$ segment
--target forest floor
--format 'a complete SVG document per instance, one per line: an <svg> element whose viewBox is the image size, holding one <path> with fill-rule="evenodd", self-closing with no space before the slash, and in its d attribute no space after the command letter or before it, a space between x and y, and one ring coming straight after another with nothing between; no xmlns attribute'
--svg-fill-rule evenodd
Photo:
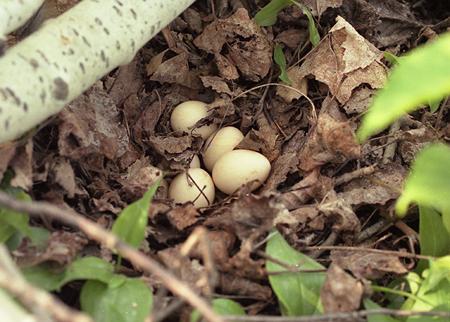
<svg viewBox="0 0 450 322"><path fill-rule="evenodd" d="M164 179L151 203L145 241L139 249L163 265L205 297L230 298L240 303L249 315L281 315L278 302L269 282L266 261L272 260L264 251L268 235L275 227L292 247L330 268L327 278L328 292L321 292L326 312L345 312L360 309L363 297L370 297L365 286L371 282L384 287L414 269L419 261L418 216L414 207L403 221L394 217L394 205L415 155L428 142L450 138L449 100L443 101L437 114L425 108L401 119L389 129L361 144L356 140L355 132L376 91L382 87L392 66L384 51L399 56L450 29L450 4L446 1L351 0L301 1L312 13L321 38L316 47L311 45L307 17L297 5L282 9L274 26L260 27L252 19L267 1L235 0L204 1L196 3L140 50L132 63L114 70L29 137L0 150L0 177L12 168L10 185L28 190L33 200L41 200L78 212L108 229L125 206L138 199L164 175ZM169 125L173 107L186 100L199 100L208 103L213 112L201 124L238 127L245 137L238 147L261 152L272 164L270 176L261 188L251 193L246 185L229 197L217 190L214 202L206 208L197 209L191 204L174 204L167 195L171 178L187 168L194 155L201 155L204 139L189 134L174 132ZM13 253L19 266L28 267L50 262L55 267L63 268L79 256L90 255L110 261L117 260L114 253L90 240L84 234L53 221L33 219L33 225L45 227L51 234L48 246L38 251L23 240ZM145 275L144 280L155 289L154 311L167 313L166 321L186 320L191 308L180 304L171 311L164 311L175 299L157 279ZM195 247L188 256L180 256L180 247L199 226L205 228L213 266L205 265L204 254ZM57 295L70 306L77 308L81 284L69 282ZM279 79L280 69L273 59L275 45L284 52L291 89ZM124 259L121 271L129 276L141 276L141 270ZM371 299L383 306L390 301L383 293L375 293ZM340 286L350 295L345 300L332 292ZM206 275L209 283L199 283Z"/></svg>

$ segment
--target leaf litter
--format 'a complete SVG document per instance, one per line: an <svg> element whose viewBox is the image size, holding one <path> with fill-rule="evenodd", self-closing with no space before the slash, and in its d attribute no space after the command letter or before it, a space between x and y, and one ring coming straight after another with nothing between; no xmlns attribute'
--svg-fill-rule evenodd
<svg viewBox="0 0 450 322"><path fill-rule="evenodd" d="M403 122L395 138L398 148L393 158L383 163L383 149L391 142L389 137L382 135L360 147L355 137L360 115L366 111L376 90L384 86L389 70L383 57L384 50L399 54L419 43L418 33L425 25L433 26L432 32L441 32L435 12L428 16L410 4L394 0L384 1L347 0L333 1L304 1L316 19L322 39L315 49L308 45L307 19L297 7L289 7L280 12L278 22L271 28L260 28L252 19L258 8L249 1L220 1L217 5L216 17L204 0L194 5L143 49L130 64L119 68L101 80L35 133L22 141L0 146L0 178L10 178L10 185L27 190L35 199L48 200L65 207L70 207L108 227L126 205L140 198L147 188L164 176L163 181L151 205L145 243L140 248L154 257L203 295L209 296L211 291L240 299L251 313L279 314L268 279L262 248L274 226L294 248L322 245L332 240L332 245L363 246L392 250L408 247L399 230L379 230L361 244L357 237L382 214L389 213L393 201L398 197L410 163L421 147L437 138L446 129L433 129L432 122L422 122L420 118ZM175 205L167 196L167 184L174 175L187 168L193 156L200 152L204 143L202 138L172 131L169 124L170 113L177 104L190 98L208 103L213 113L201 122L241 128L245 137L238 147L261 152L272 162L272 172L263 187L251 194L245 186L229 197L219 194L216 203L204 209L195 209L192 204ZM404 275L409 271L398 256L335 250L329 253L308 253L330 264L321 293L324 312L349 312L360 308L367 280L389 283L393 275ZM85 237L54 224L34 222L52 231L45 248L38 250L25 238L14 253L15 259L26 267L51 262L62 268L81 255L94 252L112 260L114 256L89 243ZM180 251L184 241L199 226L207 227L214 272L208 265L200 246L196 246L187 256ZM265 85L278 82L278 66L272 61L275 43L282 44L292 88ZM374 173L357 175L360 168L374 166ZM138 268L128 267L130 275L138 273ZM156 289L162 286L149 278ZM345 175L351 179L341 181Z"/></svg>

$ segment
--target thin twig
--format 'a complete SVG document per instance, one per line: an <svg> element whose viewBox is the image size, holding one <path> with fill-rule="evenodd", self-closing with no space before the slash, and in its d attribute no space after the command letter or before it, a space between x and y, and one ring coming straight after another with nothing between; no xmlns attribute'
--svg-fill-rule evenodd
<svg viewBox="0 0 450 322"><path fill-rule="evenodd" d="M132 247L121 241L113 234L107 231L97 224L89 220L72 210L65 210L46 202L39 202L35 201L29 202L18 201L4 192L0 191L0 205L19 212L24 212L34 216L39 216L44 215L49 218L55 219L77 228L83 232L91 239L99 243L112 250L116 250L118 254L127 259L134 265L146 272L154 275L161 280L164 285L174 294L175 294L197 309L208 321L215 322L223 322L223 319L214 312L210 306L185 283L180 280L158 263Z"/></svg>
<svg viewBox="0 0 450 322"><path fill-rule="evenodd" d="M335 184L336 186L341 185L350 181L354 179L368 175L374 173L376 169L376 163L375 165L371 165L363 168L358 169L349 173L346 173L342 175L335 180Z"/></svg>
<svg viewBox="0 0 450 322"><path fill-rule="evenodd" d="M15 270L15 266L5 247L0 244L0 287L8 292L15 297L19 299L22 304L32 310L37 307L47 312L58 321L75 322L94 322L88 315L71 309L62 302L48 293L33 286L26 281L22 276L11 271L11 266Z"/></svg>
<svg viewBox="0 0 450 322"><path fill-rule="evenodd" d="M425 316L433 317L450 318L450 312L442 311L421 311L399 310L383 308L378 309L364 310L359 311L340 313L333 313L314 316L293 317L271 316L265 316L261 315L255 316L225 316L224 319L230 322L326 322L342 320L357 321L369 316L378 315L390 315L398 317Z"/></svg>

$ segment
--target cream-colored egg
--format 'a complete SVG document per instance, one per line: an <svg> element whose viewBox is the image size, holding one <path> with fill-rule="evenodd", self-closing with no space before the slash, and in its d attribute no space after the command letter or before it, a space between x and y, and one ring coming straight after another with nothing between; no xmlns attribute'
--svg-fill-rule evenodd
<svg viewBox="0 0 450 322"><path fill-rule="evenodd" d="M218 189L227 194L231 194L237 190L243 184L256 180L251 188L252 191L261 186L264 181L268 178L271 169L271 165L268 159L263 155L257 152L249 150L237 149L226 153L217 160L214 166L212 173L213 181Z"/></svg>
<svg viewBox="0 0 450 322"><path fill-rule="evenodd" d="M225 127L216 132L211 135L205 143L205 150L202 154L203 160L206 168L211 172L214 166L214 165L219 158L224 154L228 152L233 150L242 140L244 136L240 130L234 127L228 126L230 127Z"/></svg>
<svg viewBox="0 0 450 322"><path fill-rule="evenodd" d="M201 168L201 165L199 157L196 155L194 155L189 165L189 168Z"/></svg>
<svg viewBox="0 0 450 322"><path fill-rule="evenodd" d="M201 136L204 140L205 139L210 136L217 128L216 124L205 125L194 129L193 127L197 122L203 118L208 116L208 111L207 104L203 102L199 101L187 101L182 103L175 107L171 115L170 123L173 130L186 132Z"/></svg>
<svg viewBox="0 0 450 322"><path fill-rule="evenodd" d="M213 203L215 196L215 187L210 175L204 170L200 168L188 169L189 176L184 172L176 176L172 181L169 188L169 198L173 199L177 203L181 203L192 202L196 208L205 207Z"/></svg>

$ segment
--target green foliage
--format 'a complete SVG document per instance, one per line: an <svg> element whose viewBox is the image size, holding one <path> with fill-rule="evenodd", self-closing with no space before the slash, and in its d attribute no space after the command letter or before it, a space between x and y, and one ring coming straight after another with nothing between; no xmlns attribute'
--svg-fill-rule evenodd
<svg viewBox="0 0 450 322"><path fill-rule="evenodd" d="M29 282L39 287L50 291L59 290L64 285L72 281L79 280L96 280L108 284L114 276L114 268L112 264L96 257L85 257L73 261L64 271L57 271L46 263L32 267L30 267L23 269L23 273Z"/></svg>
<svg viewBox="0 0 450 322"><path fill-rule="evenodd" d="M152 198L158 188L159 182L158 182L149 188L142 198L129 205L122 211L112 228L113 233L125 242L137 248L145 238L145 231L148 221L148 211L150 204Z"/></svg>
<svg viewBox="0 0 450 322"><path fill-rule="evenodd" d="M308 21L308 28L310 41L315 47L320 41L320 35L318 31L313 17L311 13L307 7L293 0L272 0L256 14L254 18L256 23L261 26L270 26L276 23L278 13L282 10L290 5L294 5L298 6L307 17Z"/></svg>
<svg viewBox="0 0 450 322"><path fill-rule="evenodd" d="M90 280L85 283L81 291L80 300L82 310L90 314L96 322L143 322L151 311L152 307L152 294L148 286L142 280L129 278L125 278L120 282L113 286L102 283L94 280Z"/></svg>
<svg viewBox="0 0 450 322"><path fill-rule="evenodd" d="M293 84L292 83L291 80L290 80L286 70L287 66L286 59L281 46L278 44L276 44L274 50L274 61L276 62L280 69L280 73L279 78L281 80L285 83L289 85Z"/></svg>
<svg viewBox="0 0 450 322"><path fill-rule="evenodd" d="M245 311L243 307L238 303L232 300L228 299L219 298L212 301L212 307L214 311L218 314L222 316L231 315L245 315ZM190 318L190 322L198 322L201 318L201 314L198 310L194 310L191 314Z"/></svg>
<svg viewBox="0 0 450 322"><path fill-rule="evenodd" d="M443 216L443 222L448 232L450 232L450 226L447 225L449 221L450 211L450 148L444 144L432 144L423 149L417 156L412 166L411 172L406 181L403 193L397 201L396 210L399 216L404 216L410 203L415 202L421 205L438 210Z"/></svg>
<svg viewBox="0 0 450 322"><path fill-rule="evenodd" d="M277 275L269 275L269 282L279 301L281 309L283 314L289 316L309 315L322 313L322 306L320 300L320 291L325 279L325 272L286 272L285 268L267 259L266 264L266 268L269 273L277 272ZM312 259L290 247L284 239L279 233L275 233L269 241L266 248L266 252L269 256L285 263L296 267L301 270L307 270L324 269L324 267Z"/></svg>
<svg viewBox="0 0 450 322"><path fill-rule="evenodd" d="M425 104L442 98L450 93L450 33L447 33L431 43L413 50L406 56L402 57L394 68L385 87L381 90L375 98L371 107L365 116L357 134L359 139L363 141L372 135L380 132L401 116L418 108L421 104Z"/></svg>
<svg viewBox="0 0 450 322"><path fill-rule="evenodd" d="M421 254L438 257L450 254L450 232L444 227L442 216L438 212L431 208L423 206L419 206L420 220L419 234Z"/></svg>
<svg viewBox="0 0 450 322"><path fill-rule="evenodd" d="M272 0L256 14L254 18L256 23L261 26L270 26L276 23L278 13L285 8L292 4L290 0Z"/></svg>
<svg viewBox="0 0 450 322"><path fill-rule="evenodd" d="M383 315L379 314L381 315L370 315L367 317L367 321L370 322L398 322L398 320L391 317L387 315ZM372 309L379 309L382 307L377 304L369 299L364 299L364 301L363 301L365 309L369 310Z"/></svg>
<svg viewBox="0 0 450 322"><path fill-rule="evenodd" d="M422 278L417 289L416 296L417 299L413 301L410 300L406 302L403 308L404 309L416 311L450 311L450 256L446 256L430 262L430 268L425 270L422 274ZM429 318L425 319L421 317L410 317L405 321L409 322L426 321L437 321L441 322L448 321L448 319L433 319Z"/></svg>

